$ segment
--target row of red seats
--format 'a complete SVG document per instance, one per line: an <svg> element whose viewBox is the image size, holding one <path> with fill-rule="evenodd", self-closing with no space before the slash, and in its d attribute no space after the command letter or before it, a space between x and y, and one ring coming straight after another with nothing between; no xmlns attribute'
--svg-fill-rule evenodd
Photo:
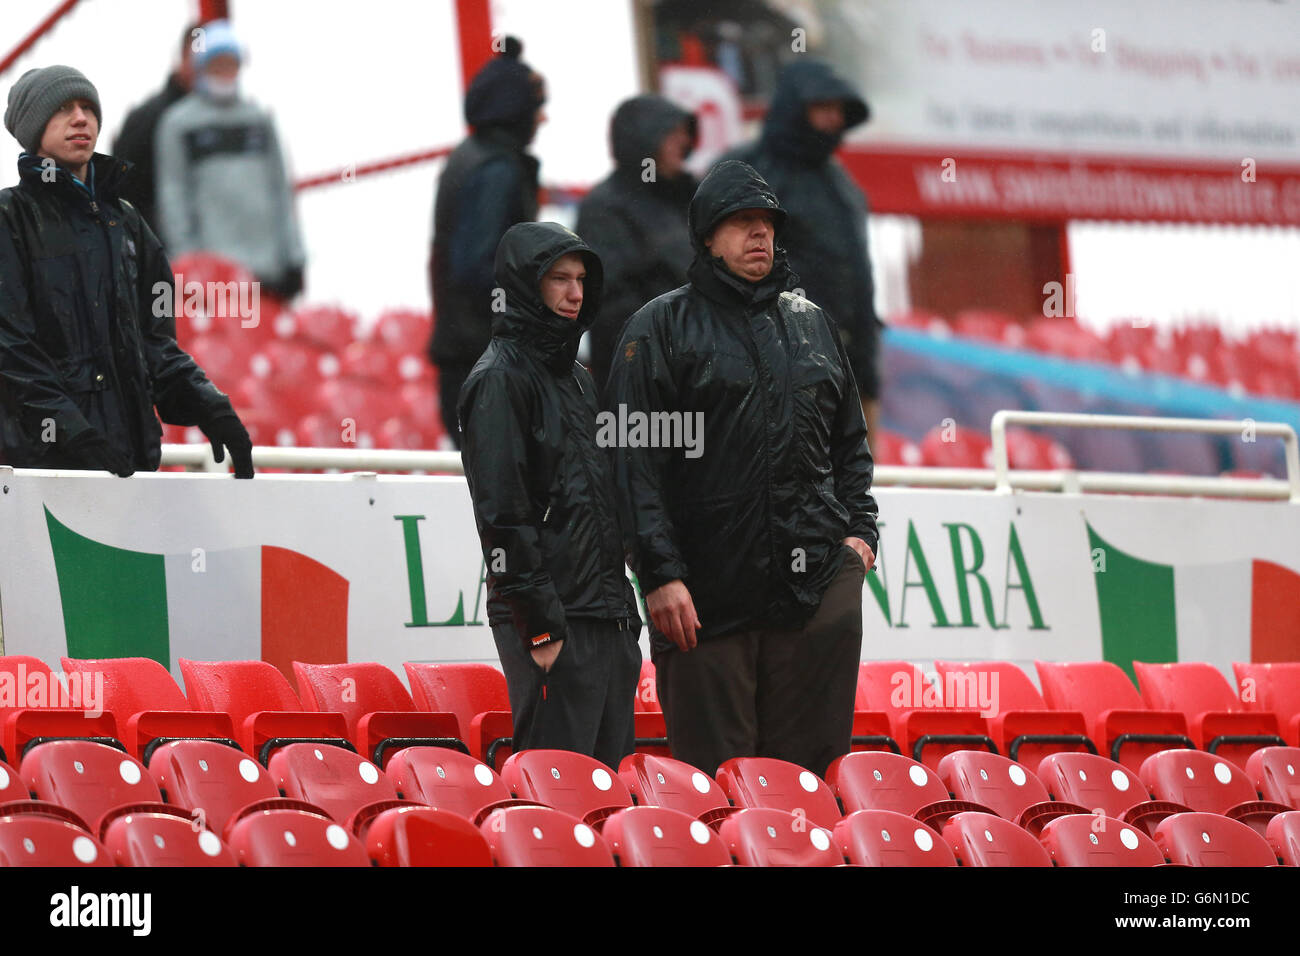
<svg viewBox="0 0 1300 956"><path fill-rule="evenodd" d="M1143 321L1116 322L1103 337L1068 317L1031 316L1023 321L1011 315L987 310L969 310L958 313L951 321L938 314L924 311L903 312L891 317L889 324L919 330L940 337L955 335L979 339L1005 347L1029 349L1081 361L1103 362L1118 365L1136 374L1144 371L1181 377L1234 390L1289 399L1300 398L1300 343L1293 329L1265 329L1254 332L1239 341L1224 336L1221 328L1211 323L1194 323L1169 331L1162 331Z"/></svg>
<svg viewBox="0 0 1300 956"><path fill-rule="evenodd" d="M869 445L875 462L879 464L918 467L970 468L987 469L993 467L991 436L963 426L936 425L923 436L920 442L914 442L898 433L882 428L869 437ZM1076 469L1076 463L1067 449L1053 439L1027 429L1012 427L1006 431L1009 466L1014 469L1043 470Z"/></svg>

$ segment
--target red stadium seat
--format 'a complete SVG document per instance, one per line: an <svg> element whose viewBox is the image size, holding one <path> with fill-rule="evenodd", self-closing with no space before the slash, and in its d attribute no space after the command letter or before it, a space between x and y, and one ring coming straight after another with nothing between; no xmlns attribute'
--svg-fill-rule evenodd
<svg viewBox="0 0 1300 956"><path fill-rule="evenodd" d="M634 701L635 748L637 752L670 757L670 750L667 743L665 719L658 699L655 669L652 661L644 660L641 666L637 690Z"/></svg>
<svg viewBox="0 0 1300 956"><path fill-rule="evenodd" d="M891 315L886 323L886 327L895 327L915 330L925 332L935 337L950 337L953 331L947 319L937 313L924 310L905 310Z"/></svg>
<svg viewBox="0 0 1300 956"><path fill-rule="evenodd" d="M492 808L522 802L513 799L507 786L491 768L470 756L443 747L411 747L398 752L387 766L386 773L394 785L399 797L455 813L476 823Z"/></svg>
<svg viewBox="0 0 1300 956"><path fill-rule="evenodd" d="M955 425L948 427L936 425L927 432L920 442L923 465L931 467L987 469L992 467L992 440L980 432L964 427Z"/></svg>
<svg viewBox="0 0 1300 956"><path fill-rule="evenodd" d="M595 759L582 754L561 750L536 749L514 753L503 765L501 777L515 798L539 802L573 815L592 825L617 810L632 805L631 793L617 774Z"/></svg>
<svg viewBox="0 0 1300 956"><path fill-rule="evenodd" d="M1115 818L1093 814L1078 814L1059 817L1047 822L1038 837L1054 865L1074 867L1141 867L1165 864L1165 857L1154 841L1143 832Z"/></svg>
<svg viewBox="0 0 1300 956"><path fill-rule="evenodd" d="M542 806L515 806L493 810L479 827L487 839L496 866L560 866L613 867L614 860L604 840L591 826L563 811Z"/></svg>
<svg viewBox="0 0 1300 956"><path fill-rule="evenodd" d="M406 309L393 309L381 313L370 329L370 341L389 349L421 354L427 346L433 327L432 317L429 312Z"/></svg>
<svg viewBox="0 0 1300 956"><path fill-rule="evenodd" d="M80 673L84 680L103 678L104 709L112 713L128 751L147 765L154 750L169 739L186 738L204 738L233 742L233 726L228 714L195 711L170 674L160 663L150 658L134 657L110 659L76 659L62 657L62 667L67 674Z"/></svg>
<svg viewBox="0 0 1300 956"><path fill-rule="evenodd" d="M1148 757L1139 772L1140 779L1157 800L1177 803L1193 811L1221 814L1252 826L1262 835L1265 831L1268 819L1291 808L1286 805L1259 800L1257 792L1244 771L1220 757L1198 751L1170 750Z"/></svg>
<svg viewBox="0 0 1300 956"><path fill-rule="evenodd" d="M1103 753L1135 772L1147 756L1169 747L1195 747L1187 732L1187 718L1179 711L1153 711L1146 706L1134 685L1118 666L1108 661L1058 663L1035 661L1044 699L1050 709L1081 711L1091 729L1089 736Z"/></svg>
<svg viewBox="0 0 1300 956"><path fill-rule="evenodd" d="M1300 748L1286 747L1267 747L1252 753L1247 763L1246 776L1264 800L1288 806L1294 809L1300 809Z"/></svg>
<svg viewBox="0 0 1300 956"><path fill-rule="evenodd" d="M361 843L343 827L318 814L290 809L253 810L244 816L232 819L226 831L226 842L242 866L305 867L355 867L370 866L370 859Z"/></svg>
<svg viewBox="0 0 1300 956"><path fill-rule="evenodd" d="M491 851L486 839L474 824L459 814L429 807L399 807L386 810L372 820L365 832L364 841L367 853L376 865L388 867L489 867L493 865Z"/></svg>
<svg viewBox="0 0 1300 956"><path fill-rule="evenodd" d="M886 810L903 814L936 826L953 813L969 810L989 811L987 807L968 801L951 800L949 791L934 771L922 764L900 755L882 752L862 752L845 755L832 762L827 773L827 783L843 805L846 814L862 810Z"/></svg>
<svg viewBox="0 0 1300 956"><path fill-rule="evenodd" d="M275 751L268 765L269 774L285 797L309 802L321 808L336 822L351 825L351 817L363 808L381 801L397 801L397 791L391 780L374 764L357 754L340 748L309 743L291 743Z"/></svg>
<svg viewBox="0 0 1300 956"><path fill-rule="evenodd" d="M1132 808L1149 800L1149 794L1138 776L1126 767L1099 755L1071 753L1062 753L1046 756L1038 767L1038 777L1054 800L1066 801L1082 806L1092 813L1114 818L1121 818Z"/></svg>
<svg viewBox="0 0 1300 956"><path fill-rule="evenodd" d="M168 804L184 809L193 820L219 834L223 833L229 820L250 804L279 796L278 788L265 767L238 749L209 741L175 741L159 746L149 764L149 770Z"/></svg>
<svg viewBox="0 0 1300 956"><path fill-rule="evenodd" d="M634 713L662 713L662 708L658 699L656 673L653 662L649 660L644 660L641 666L637 690L634 702Z"/></svg>
<svg viewBox="0 0 1300 956"><path fill-rule="evenodd" d="M396 674L380 663L311 664L295 661L293 665L303 705L307 710L342 713L348 724L349 734L358 751L382 767L396 750L411 746L437 746L452 747L468 754L468 749L460 738L460 729L455 714L419 712Z"/></svg>
<svg viewBox="0 0 1300 956"><path fill-rule="evenodd" d="M259 286L255 313L247 318L241 313L242 306L253 304L252 295L254 276L236 262L210 252L191 252L174 259L171 264L176 283L173 306L178 342L188 350L193 335L210 334L227 338L260 338L268 334L281 307L271 296L262 294ZM209 282L219 291L208 296ZM202 288L202 295L193 294Z"/></svg>
<svg viewBox="0 0 1300 956"><path fill-rule="evenodd" d="M1274 713L1287 744L1300 747L1300 662L1266 663L1233 662L1234 673L1240 685L1240 700L1248 710Z"/></svg>
<svg viewBox="0 0 1300 956"><path fill-rule="evenodd" d="M893 737L902 746L904 754L934 769L944 754L980 746L996 753L996 747L978 710L944 708L938 691L926 680L921 667L902 661L871 661L861 663L859 668L857 710L882 711L888 715Z"/></svg>
<svg viewBox="0 0 1300 956"><path fill-rule="evenodd" d="M1008 460L1011 468L1029 470L1068 470L1077 467L1068 450L1048 436L1022 428L1008 427L1006 433Z"/></svg>
<svg viewBox="0 0 1300 956"><path fill-rule="evenodd" d="M1037 316L1026 323L1026 344L1029 348L1078 361L1109 362L1109 353L1103 340L1095 333L1069 318Z"/></svg>
<svg viewBox="0 0 1300 956"><path fill-rule="evenodd" d="M407 673L413 699L420 711L449 712L456 714L463 739L468 743L471 755L495 769L510 753L510 741L513 731L507 688L503 672L487 664L471 663L418 663L408 662L403 665Z"/></svg>
<svg viewBox="0 0 1300 956"><path fill-rule="evenodd" d="M297 324L297 335L299 339L321 349L339 353L350 343L356 339L359 320L355 313L333 306L305 306L292 310Z"/></svg>
<svg viewBox="0 0 1300 956"><path fill-rule="evenodd" d="M1094 743L1087 735L1086 720L1078 711L1050 710L1023 670L1008 662L957 663L936 660L935 665L941 680L945 705L951 707L983 706L985 697L990 699L995 713L988 718L993 738L1000 752L1031 767L1036 767L1046 753L1084 750L1096 754Z"/></svg>
<svg viewBox="0 0 1300 956"><path fill-rule="evenodd" d="M82 867L87 866L110 867L114 865L111 855L83 829L69 822L42 816L0 816L0 867Z"/></svg>
<svg viewBox="0 0 1300 956"><path fill-rule="evenodd" d="M234 725L237 739L243 749L265 765L273 748L298 740L335 744L351 748L345 720L341 714L305 712L300 701L282 673L266 661L224 661L202 662L180 658L179 662L188 697L198 709L228 713Z"/></svg>
<svg viewBox="0 0 1300 956"><path fill-rule="evenodd" d="M161 796L156 784L142 764L130 755L98 743L80 740L56 740L33 748L21 763L20 773L29 790L39 799L57 804L73 811L90 825L92 833L98 833L98 822L106 813L125 805L161 804Z"/></svg>
<svg viewBox="0 0 1300 956"><path fill-rule="evenodd" d="M39 658L23 655L0 656L0 674L16 691L10 704L0 706L0 759L19 766L26 750L40 741L68 738L92 740L114 746L122 746L113 714L103 710L103 701L98 700L95 685L85 686L81 674L64 682Z"/></svg>
<svg viewBox="0 0 1300 956"><path fill-rule="evenodd" d="M867 440L875 464L914 467L920 467L923 462L920 447L914 442L902 435L883 428L878 428Z"/></svg>
<svg viewBox="0 0 1300 956"><path fill-rule="evenodd" d="M1278 859L1286 866L1300 866L1300 811L1291 811L1273 816L1266 829L1266 839Z"/></svg>
<svg viewBox="0 0 1300 956"><path fill-rule="evenodd" d="M16 801L24 801L29 799L29 792L17 770L6 763L0 761L0 804Z"/></svg>
<svg viewBox="0 0 1300 956"><path fill-rule="evenodd" d="M1052 863L1048 853L1030 833L1011 822L992 814L976 812L963 812L953 816L943 825L942 836L961 865L981 867L1050 867Z"/></svg>
<svg viewBox="0 0 1300 956"><path fill-rule="evenodd" d="M806 818L816 825L831 829L843 816L830 787L813 773L793 763L773 758L743 757L726 760L718 769L717 779L724 792L738 808L772 808L784 810Z"/></svg>
<svg viewBox="0 0 1300 956"><path fill-rule="evenodd" d="M726 846L716 832L703 822L683 812L663 807L637 806L620 810L603 821L601 833L619 866L720 866L730 864L731 858Z"/></svg>
<svg viewBox="0 0 1300 956"><path fill-rule="evenodd" d="M955 867L957 863L951 849L937 837L934 830L910 816L888 810L858 810L851 813L836 824L833 832L837 846L850 863L867 866L928 867Z"/></svg>
<svg viewBox="0 0 1300 956"><path fill-rule="evenodd" d="M128 808L121 813L112 814L101 825L102 844L119 866L218 867L232 867L237 865L235 855L211 829L199 827L180 809L161 813L157 807L139 813Z"/></svg>
<svg viewBox="0 0 1300 956"><path fill-rule="evenodd" d="M680 811L714 825L734 810L718 782L693 766L671 758L654 755L635 753L622 758L619 770L620 777L639 805L662 806Z"/></svg>
<svg viewBox="0 0 1300 956"><path fill-rule="evenodd" d="M1161 852L1170 862L1187 866L1210 867L1273 866L1277 864L1277 857L1265 838L1245 824L1213 813L1199 812L1173 814L1159 824L1153 837Z"/></svg>
<svg viewBox="0 0 1300 956"><path fill-rule="evenodd" d="M1018 348L1025 346L1027 337L1024 325L1017 318L1004 313L988 310L964 310L956 315L952 324L953 333L962 336L981 339L1003 347Z"/></svg>
<svg viewBox="0 0 1300 956"><path fill-rule="evenodd" d="M841 866L844 861L830 830L810 824L806 818L776 808L744 808L722 820L718 831L735 862L744 866Z"/></svg>
<svg viewBox="0 0 1300 956"><path fill-rule="evenodd" d="M1193 740L1202 749L1231 760L1243 769L1250 754L1264 746L1280 746L1286 743L1278 734L1278 725L1274 715L1266 712L1247 712L1225 677L1213 665L1203 662L1188 662L1155 664L1133 661L1144 701L1153 709L1183 712L1187 718Z"/></svg>
<svg viewBox="0 0 1300 956"><path fill-rule="evenodd" d="M982 805L1005 819L1036 833L1048 819L1071 813L1088 813L1087 808L1071 803L1050 800L1048 792L1038 778L1021 765L1005 757L980 751L961 751L946 756L940 761L938 775L955 799L966 800Z"/></svg>

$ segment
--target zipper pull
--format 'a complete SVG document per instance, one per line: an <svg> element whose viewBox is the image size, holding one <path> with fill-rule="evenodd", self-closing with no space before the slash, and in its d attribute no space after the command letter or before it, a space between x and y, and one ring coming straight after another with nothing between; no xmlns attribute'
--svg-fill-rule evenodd
<svg viewBox="0 0 1300 956"><path fill-rule="evenodd" d="M552 506L548 504L548 506L544 514L542 521L545 523L547 519L548 519L552 509Z"/></svg>

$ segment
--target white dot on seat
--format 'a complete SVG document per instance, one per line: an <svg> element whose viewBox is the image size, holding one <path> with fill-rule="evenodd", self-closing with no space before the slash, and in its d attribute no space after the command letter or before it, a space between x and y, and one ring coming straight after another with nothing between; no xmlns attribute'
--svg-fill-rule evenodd
<svg viewBox="0 0 1300 956"><path fill-rule="evenodd" d="M1111 781L1116 790L1123 792L1128 790L1130 786L1130 781L1127 775L1121 769L1115 769L1111 775Z"/></svg>
<svg viewBox="0 0 1300 956"><path fill-rule="evenodd" d="M78 861L84 864L89 864L94 862L98 856L98 852L93 840L85 836L79 836L74 839L72 847L74 855Z"/></svg>
<svg viewBox="0 0 1300 956"><path fill-rule="evenodd" d="M990 830L984 829L984 836L986 841L991 843L995 840Z"/></svg>
<svg viewBox="0 0 1300 956"><path fill-rule="evenodd" d="M690 834L692 838L697 844L704 845L708 843L710 839L710 830L708 826L701 821L695 819L690 826Z"/></svg>
<svg viewBox="0 0 1300 956"><path fill-rule="evenodd" d="M1206 832L1202 832L1201 837L1204 843L1209 844L1211 841L1210 835Z"/></svg>
<svg viewBox="0 0 1300 956"><path fill-rule="evenodd" d="M164 849L166 844L164 838L159 834L155 834L153 837L153 841L158 849Z"/></svg>
<svg viewBox="0 0 1300 956"><path fill-rule="evenodd" d="M656 839L662 840L664 837L664 833L661 827L657 825L652 828L652 832Z"/></svg>
<svg viewBox="0 0 1300 956"><path fill-rule="evenodd" d="M344 850L349 844L348 834L342 827L336 824L331 824L326 831L326 838L331 847L337 850Z"/></svg>
<svg viewBox="0 0 1300 956"><path fill-rule="evenodd" d="M813 846L819 851L824 851L828 850L831 844L830 838L825 830L819 828L815 828L810 831L810 840Z"/></svg>
<svg viewBox="0 0 1300 956"><path fill-rule="evenodd" d="M203 830L198 837L198 843L201 850L205 855L213 857L219 855L221 848L221 841L214 833L208 830Z"/></svg>
<svg viewBox="0 0 1300 956"><path fill-rule="evenodd" d="M474 775L477 782L481 785L486 787L491 785L493 781L492 772L486 765L479 764L474 767Z"/></svg>
<svg viewBox="0 0 1300 956"><path fill-rule="evenodd" d="M205 772L205 773L209 771L209 767L206 759L201 759L198 761L198 765L201 771Z"/></svg>
<svg viewBox="0 0 1300 956"><path fill-rule="evenodd" d="M296 845L297 841L295 836L292 831L286 830L283 834L286 844L292 847Z"/></svg>
<svg viewBox="0 0 1300 956"><path fill-rule="evenodd" d="M1081 782L1087 782L1087 773L1082 769L1078 769L1078 776Z"/></svg>
<svg viewBox="0 0 1300 956"><path fill-rule="evenodd" d="M1231 770L1226 763L1220 762L1215 765L1214 773L1217 780L1221 783L1226 784L1232 781L1232 776Z"/></svg>
<svg viewBox="0 0 1300 956"><path fill-rule="evenodd" d="M323 761L324 757L322 751L319 749L314 749L313 753L316 759Z"/></svg>
<svg viewBox="0 0 1300 956"><path fill-rule="evenodd" d="M815 793L818 788L818 782L816 777L810 771L802 771L799 776L799 782L801 787L808 793Z"/></svg>
<svg viewBox="0 0 1300 956"><path fill-rule="evenodd" d="M920 787L925 786L928 781L928 777L923 767L919 765L915 765L909 768L909 777L914 785Z"/></svg>
<svg viewBox="0 0 1300 956"><path fill-rule="evenodd" d="M133 786L139 783L141 779L141 774L139 766L130 760L122 760L119 765L119 772L122 779L129 785Z"/></svg>
<svg viewBox="0 0 1300 956"><path fill-rule="evenodd" d="M29 854L34 854L36 851L35 843L29 838L23 838L23 849Z"/></svg>
<svg viewBox="0 0 1300 956"><path fill-rule="evenodd" d="M1293 776L1295 775L1295 770L1293 764L1287 764L1286 768L1288 775Z"/></svg>
<svg viewBox="0 0 1300 956"><path fill-rule="evenodd" d="M252 760L248 758L242 758L239 764L239 772L241 777L247 782L252 783L257 781L260 776L258 765Z"/></svg>
<svg viewBox="0 0 1300 956"><path fill-rule="evenodd" d="M695 790L702 794L706 794L711 790L709 778L701 772L697 771L692 774L692 784Z"/></svg>
<svg viewBox="0 0 1300 956"><path fill-rule="evenodd" d="M378 769L372 764L368 762L364 762L358 765L360 778L367 784L374 785L379 779L380 775Z"/></svg>
<svg viewBox="0 0 1300 956"><path fill-rule="evenodd" d="M1136 850L1139 845L1139 840L1136 832L1130 829L1125 828L1121 830L1120 837L1121 842L1128 850Z"/></svg>
<svg viewBox="0 0 1300 956"><path fill-rule="evenodd" d="M590 827L582 823L575 825L573 831L576 842L584 848L589 848L595 845L595 833Z"/></svg>
<svg viewBox="0 0 1300 956"><path fill-rule="evenodd" d="M1024 786L1027 780L1026 774L1021 766L1013 764L1009 769L1009 776L1012 782L1017 786Z"/></svg>
<svg viewBox="0 0 1300 956"><path fill-rule="evenodd" d="M592 781L598 790L602 791L609 791L612 787L612 778L608 771L603 768L597 768L592 771Z"/></svg>
<svg viewBox="0 0 1300 956"><path fill-rule="evenodd" d="M80 774L84 774L84 764L80 761L74 761L73 766L76 773Z"/></svg>
<svg viewBox="0 0 1300 956"><path fill-rule="evenodd" d="M916 846L924 852L929 852L933 847L934 843L933 838L927 829L923 828L917 828L913 835Z"/></svg>
<svg viewBox="0 0 1300 956"><path fill-rule="evenodd" d="M1192 767L1189 766L1185 768L1186 777L1190 780L1195 778L1195 774Z"/></svg>
<svg viewBox="0 0 1300 956"><path fill-rule="evenodd" d="M543 832L540 828L535 826L532 830L532 834L537 841L543 839Z"/></svg>
<svg viewBox="0 0 1300 956"><path fill-rule="evenodd" d="M8 787L10 778L7 772L2 768L0 768L0 791Z"/></svg>

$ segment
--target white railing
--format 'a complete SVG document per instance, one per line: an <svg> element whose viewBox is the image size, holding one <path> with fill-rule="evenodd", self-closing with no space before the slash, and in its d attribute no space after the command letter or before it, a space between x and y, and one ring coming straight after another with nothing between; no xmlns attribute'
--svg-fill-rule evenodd
<svg viewBox="0 0 1300 956"><path fill-rule="evenodd" d="M993 469L917 467L880 465L875 468L874 486L986 489L1008 494L1012 489L1074 493L1098 492L1184 496L1211 496L1300 502L1300 452L1295 431L1287 424L1246 421L1182 419L1001 410L992 419ZM1171 431L1237 435L1248 431L1256 437L1277 437L1285 441L1287 480L1156 475L1068 470L1010 470L1005 433L1007 424ZM252 459L256 468L289 469L335 469L348 472L409 472L464 474L459 452L449 451L313 448L255 446ZM219 473L229 471L229 462L215 464L208 443L162 446L162 465Z"/></svg>

